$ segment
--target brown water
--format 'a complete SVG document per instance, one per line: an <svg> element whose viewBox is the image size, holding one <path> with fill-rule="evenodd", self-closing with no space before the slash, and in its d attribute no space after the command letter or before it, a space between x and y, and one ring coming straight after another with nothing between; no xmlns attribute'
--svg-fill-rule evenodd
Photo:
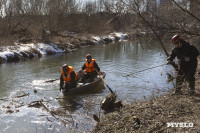
<svg viewBox="0 0 200 133"><path fill-rule="evenodd" d="M63 64L67 64L73 66L76 71L79 71L84 62L86 53L90 53L96 60L101 69L107 73L105 80L110 87L118 94L118 98L122 100L125 103L129 103L138 100L143 100L152 96L153 95L159 95L159 92L168 92L172 87L172 83L168 83L166 77L166 73L172 73L172 69L171 66L164 66L137 73L127 79L123 76L134 72L162 64L166 62L166 57L160 45L156 43L144 44L137 42L126 42L122 43L118 43L106 45L102 45L91 47L87 47L70 53L46 57L14 63L9 63L0 65L0 92L0 133L42 133L71 132L90 132L96 123L92 118L93 113L99 115L99 103L110 91L102 85L95 89L99 91L97 91L82 95L65 99L59 91L59 80L52 83L45 83L44 81L51 79L57 79L60 75L60 69ZM46 107L51 110L56 110L61 109L65 111L65 114L53 116L43 108L28 107L28 105L34 101L38 101L43 99ZM57 100L56 97L62 98Z"/></svg>

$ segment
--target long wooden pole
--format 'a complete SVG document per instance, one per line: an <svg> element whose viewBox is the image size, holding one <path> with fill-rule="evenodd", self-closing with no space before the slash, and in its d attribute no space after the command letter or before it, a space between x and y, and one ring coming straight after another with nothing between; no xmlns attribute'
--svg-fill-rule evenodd
<svg viewBox="0 0 200 133"><path fill-rule="evenodd" d="M97 72L99 76L108 88L111 93L114 93L111 88L110 88L106 82L100 74L101 73Z"/></svg>

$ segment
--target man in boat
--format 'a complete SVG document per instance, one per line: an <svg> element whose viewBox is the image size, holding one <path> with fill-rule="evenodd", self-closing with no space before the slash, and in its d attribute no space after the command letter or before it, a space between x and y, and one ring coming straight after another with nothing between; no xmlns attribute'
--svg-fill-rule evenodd
<svg viewBox="0 0 200 133"><path fill-rule="evenodd" d="M75 88L77 85L78 76L77 75L75 71L74 71L72 66L67 66L69 65L65 64L62 66L60 80L60 91L65 89L69 90L67 89ZM65 86L64 84L65 82Z"/></svg>
<svg viewBox="0 0 200 133"><path fill-rule="evenodd" d="M100 68L99 68L98 64L97 64L95 59L92 59L92 57L89 53L88 55L87 53L85 62L81 69L81 71L85 70L86 74L82 77L81 81L82 83L89 82L93 82L95 77L97 77L98 73L100 72Z"/></svg>
<svg viewBox="0 0 200 133"><path fill-rule="evenodd" d="M176 86L174 94L180 94L181 92L181 87L184 80L185 79L189 84L189 95L194 95L195 93L195 74L197 66L197 57L199 54L199 52L195 46L191 45L180 37L179 35L174 35L172 38L172 43L173 43L175 47L173 48L172 52L168 58L167 61L168 64L171 64L174 58L177 57L178 61L178 70L176 73Z"/></svg>

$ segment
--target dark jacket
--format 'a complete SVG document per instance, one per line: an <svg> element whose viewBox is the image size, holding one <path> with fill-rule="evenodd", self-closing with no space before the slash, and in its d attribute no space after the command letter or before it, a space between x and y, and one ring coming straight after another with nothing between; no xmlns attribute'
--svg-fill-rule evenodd
<svg viewBox="0 0 200 133"><path fill-rule="evenodd" d="M168 58L169 61L170 59L171 63L176 56L178 60L178 67L184 70L190 69L193 70L195 69L196 71L197 63L197 57L199 54L199 52L195 46L191 45L187 42L186 42L183 40L181 40L182 47L179 48L175 47L173 48L172 52ZM189 57L190 59L190 61L185 61L185 57Z"/></svg>

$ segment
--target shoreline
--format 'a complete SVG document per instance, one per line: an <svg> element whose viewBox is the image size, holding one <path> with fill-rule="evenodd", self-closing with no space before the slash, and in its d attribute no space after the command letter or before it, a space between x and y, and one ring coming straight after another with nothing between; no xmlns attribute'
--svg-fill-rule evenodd
<svg viewBox="0 0 200 133"><path fill-rule="evenodd" d="M196 83L195 87L197 93L193 96L188 96L188 89L186 83L182 88L183 94L179 95L172 95L172 90L166 94L160 96L154 97L146 101L139 101L129 104L125 105L120 111L116 111L102 115L99 122L96 125L93 130L94 133L111 132L198 132L200 129L200 113L199 115L200 109L199 110L200 102L200 75L196 73ZM198 58L198 66L197 71L200 71L200 61Z"/></svg>
<svg viewBox="0 0 200 133"><path fill-rule="evenodd" d="M19 61L25 59L29 59L42 57L44 55L56 55L54 54L73 52L73 51L85 46L104 45L121 41L126 41L131 39L131 35L124 33L119 32L111 33L107 35L103 36L97 36L93 35L81 36L74 33L57 33L56 35L52 35L48 30L48 42L44 41L38 41L32 40L21 42L17 42L12 46L6 46L0 47L0 64L8 62L14 62Z"/></svg>
<svg viewBox="0 0 200 133"><path fill-rule="evenodd" d="M137 40L144 41L150 41L154 40L158 41L158 39L151 31L138 28L133 31L125 32L114 32L101 35L89 34L86 33L82 34L78 34L74 32L62 31L64 32L58 31L44 31L43 35L44 36L33 39L29 38L21 38L20 40L16 40L15 43L2 45L0 47L0 64L6 63L9 62L17 62L21 60L27 59L38 58L42 57L44 55L53 55L61 53L65 53L72 52L82 47L86 47L98 45L106 45L112 43L123 41ZM199 49L200 49L199 42L200 38L198 37L193 37L192 39L188 37L188 41L192 43L191 44L195 45ZM160 34L160 38L163 42L169 42L172 35L170 34L162 34L161 36Z"/></svg>

